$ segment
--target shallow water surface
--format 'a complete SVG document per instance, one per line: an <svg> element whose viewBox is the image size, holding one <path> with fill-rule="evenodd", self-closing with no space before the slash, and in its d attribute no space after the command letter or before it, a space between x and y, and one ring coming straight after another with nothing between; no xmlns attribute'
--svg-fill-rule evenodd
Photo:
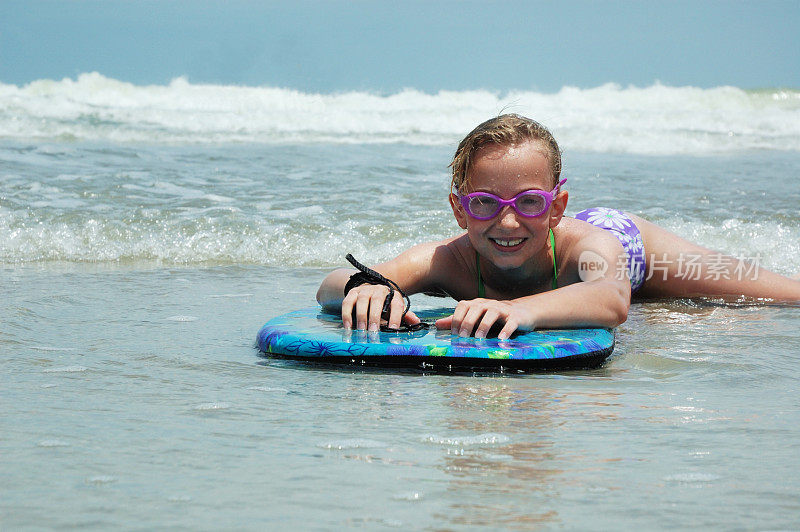
<svg viewBox="0 0 800 532"><path fill-rule="evenodd" d="M667 301L633 304L627 323L618 328L615 355L599 370L524 375L433 374L316 366L264 357L253 347L257 331L269 318L312 304L320 279L350 251L365 262L375 263L422 239L441 238L457 230L446 205L448 148L401 145L197 146L102 145L2 142L0 217L0 476L0 528L338 529L342 527L420 529L800 528L800 400L799 396L800 308L788 306L722 306L711 302ZM800 160L794 153L669 158L580 152L566 155L573 212L596 201L631 210L725 252L759 256L764 264L786 274L800 269L800 221L794 196ZM742 186L770 182L742 202ZM414 296L413 305L443 304Z"/></svg>
<svg viewBox="0 0 800 532"><path fill-rule="evenodd" d="M457 375L332 368L265 358L252 347L258 326L277 312L306 303L322 271L229 266L213 268L134 270L73 267L58 271L33 267L3 269L3 276L14 288L2 313L3 428L2 433L4 485L0 514L4 527L256 528L261 527L338 528L345 526L417 528L530 527L611 528L622 524L654 528L698 526L792 528L798 524L800 486L790 472L800 466L796 364L800 346L796 325L799 309L763 307L730 308L685 302L635 304L628 322L619 329L616 353L602 369L533 375ZM276 284L293 288L276 294Z"/></svg>

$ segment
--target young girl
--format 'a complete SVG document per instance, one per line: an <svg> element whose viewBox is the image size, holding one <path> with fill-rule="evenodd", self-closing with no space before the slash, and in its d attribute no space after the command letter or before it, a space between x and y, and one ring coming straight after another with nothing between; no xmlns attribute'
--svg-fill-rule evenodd
<svg viewBox="0 0 800 532"><path fill-rule="evenodd" d="M484 338L495 323L502 327L497 337L505 340L517 329L572 327L614 327L625 322L633 291L640 297L689 297L698 296L766 298L785 301L800 301L800 282L689 242L637 216L606 208L584 210L573 218L563 217L568 198L561 175L561 153L551 133L538 122L510 113L482 123L461 141L452 162L452 190L449 199L456 220L465 233L445 240L420 244L374 269L393 282L405 293L444 292L459 301L452 316L436 321L436 328L450 329L453 334ZM356 275L345 294L344 290L355 270L339 269L326 276L319 289L316 300L326 308L341 309L344 328L378 331L386 297L392 292L387 321L390 328L397 328L401 321L413 325L420 321L412 311L402 315L405 307L402 295L383 284L370 284Z"/></svg>

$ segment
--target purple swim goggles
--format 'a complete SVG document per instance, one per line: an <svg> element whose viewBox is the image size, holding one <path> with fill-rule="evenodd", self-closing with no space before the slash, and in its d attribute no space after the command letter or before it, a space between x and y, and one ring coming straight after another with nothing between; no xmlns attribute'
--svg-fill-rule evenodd
<svg viewBox="0 0 800 532"><path fill-rule="evenodd" d="M511 205L520 216L532 218L540 216L547 210L567 179L565 178L558 182L556 186L550 192L539 190L526 190L507 200L486 192L475 192L464 195L455 194L463 207L470 216L478 220L488 220L497 216L504 206Z"/></svg>

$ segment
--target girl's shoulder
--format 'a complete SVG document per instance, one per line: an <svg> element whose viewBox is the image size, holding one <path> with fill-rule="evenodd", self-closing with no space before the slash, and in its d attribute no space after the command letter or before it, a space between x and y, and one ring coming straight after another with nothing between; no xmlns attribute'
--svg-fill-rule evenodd
<svg viewBox="0 0 800 532"><path fill-rule="evenodd" d="M579 243L587 237L587 232L591 230L592 226L573 218L564 216L553 230L556 242L556 252L560 263L566 260L574 254L576 250L580 253L579 249Z"/></svg>
<svg viewBox="0 0 800 532"><path fill-rule="evenodd" d="M402 253L396 258L398 270L402 270L407 279L413 279L409 288L414 292L420 292L441 289L452 295L457 292L457 288L465 283L471 283L474 276L474 261L475 253L469 242L468 238L465 234L437 241L424 242L416 245Z"/></svg>
<svg viewBox="0 0 800 532"><path fill-rule="evenodd" d="M617 238L612 235L607 231L584 221L564 216L554 230L553 229L557 242L557 246L562 252L565 257L574 254L578 254L584 250L589 243L593 248L598 245L609 244L614 245L618 243Z"/></svg>
<svg viewBox="0 0 800 532"><path fill-rule="evenodd" d="M407 263L415 263L417 267L422 267L427 265L431 272L444 271L454 268L461 268L474 261L474 252L466 234L461 235L437 241L424 242L416 245L403 252L398 258Z"/></svg>
<svg viewBox="0 0 800 532"><path fill-rule="evenodd" d="M588 234L592 232L593 229L599 229L586 222L567 216L563 216L554 230L556 235L569 240L579 240Z"/></svg>
<svg viewBox="0 0 800 532"><path fill-rule="evenodd" d="M624 251L618 239L607 230L577 219L564 217L555 229L557 256L559 271L559 281L561 281L562 273L567 284L580 281L579 271L580 263L585 252L591 252L591 256L603 258L608 264L618 264L617 257Z"/></svg>

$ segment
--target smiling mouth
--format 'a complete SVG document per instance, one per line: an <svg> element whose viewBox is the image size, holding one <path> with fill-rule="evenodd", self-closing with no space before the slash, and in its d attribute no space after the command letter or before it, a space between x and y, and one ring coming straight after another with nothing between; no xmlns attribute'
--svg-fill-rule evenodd
<svg viewBox="0 0 800 532"><path fill-rule="evenodd" d="M508 239L504 239L490 238L490 240L496 244L501 247L508 248L514 247L519 245L524 242L525 238Z"/></svg>

